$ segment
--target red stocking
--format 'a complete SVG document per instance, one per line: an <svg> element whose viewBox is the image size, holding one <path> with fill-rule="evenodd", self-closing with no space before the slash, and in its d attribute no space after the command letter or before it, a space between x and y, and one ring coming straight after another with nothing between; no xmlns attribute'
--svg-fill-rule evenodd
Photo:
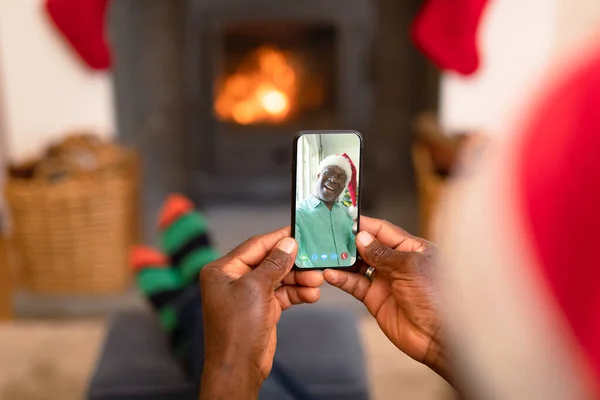
<svg viewBox="0 0 600 400"><path fill-rule="evenodd" d="M111 56L105 35L105 16L109 0L46 0L46 9L51 19L59 30L90 68L98 70L104 70L110 68Z"/></svg>
<svg viewBox="0 0 600 400"><path fill-rule="evenodd" d="M441 69L455 71L464 75L469 75L475 72L479 65L479 57L477 47L477 31L481 16L488 0L428 0L415 20L411 32L415 45Z"/></svg>

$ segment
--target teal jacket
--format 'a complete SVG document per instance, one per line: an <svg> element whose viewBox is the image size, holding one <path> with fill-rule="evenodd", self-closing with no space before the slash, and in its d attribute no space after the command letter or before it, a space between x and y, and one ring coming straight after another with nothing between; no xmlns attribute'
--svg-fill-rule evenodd
<svg viewBox="0 0 600 400"><path fill-rule="evenodd" d="M300 267L323 267L350 266L354 264L356 257L355 235L352 231L354 221L348 212L347 207L340 203L336 202L330 211L321 200L313 195L298 204L296 210L295 235L299 248L296 264Z"/></svg>

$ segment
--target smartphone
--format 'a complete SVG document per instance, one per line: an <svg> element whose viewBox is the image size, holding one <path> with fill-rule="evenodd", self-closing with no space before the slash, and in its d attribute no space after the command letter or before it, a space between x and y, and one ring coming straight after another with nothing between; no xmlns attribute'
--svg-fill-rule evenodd
<svg viewBox="0 0 600 400"><path fill-rule="evenodd" d="M298 244L298 252L294 268L301 269L351 268L356 264L358 257L355 241L360 222L360 200L363 142L362 135L356 131L300 131L294 138L292 184L292 234Z"/></svg>

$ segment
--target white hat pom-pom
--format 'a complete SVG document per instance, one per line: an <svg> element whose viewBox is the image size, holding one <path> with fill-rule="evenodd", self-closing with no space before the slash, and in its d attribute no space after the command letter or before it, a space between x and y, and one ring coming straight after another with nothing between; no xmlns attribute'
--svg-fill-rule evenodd
<svg viewBox="0 0 600 400"><path fill-rule="evenodd" d="M356 219L358 216L358 212L357 207L353 206L349 206L351 207L348 207L348 212L350 216L354 219Z"/></svg>

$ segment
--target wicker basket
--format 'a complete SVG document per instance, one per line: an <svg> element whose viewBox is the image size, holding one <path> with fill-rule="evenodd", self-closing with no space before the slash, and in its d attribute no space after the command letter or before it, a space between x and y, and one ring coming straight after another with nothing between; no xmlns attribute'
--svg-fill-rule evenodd
<svg viewBox="0 0 600 400"><path fill-rule="evenodd" d="M14 245L16 266L19 284L26 290L36 293L71 294L95 294L119 292L127 288L130 282L127 254L129 248L137 239L137 216L138 162L134 154L123 152L122 159L113 166L85 173L71 173L68 178L54 182L36 177L32 179L9 179L6 185L6 195L12 222L12 241Z"/></svg>

